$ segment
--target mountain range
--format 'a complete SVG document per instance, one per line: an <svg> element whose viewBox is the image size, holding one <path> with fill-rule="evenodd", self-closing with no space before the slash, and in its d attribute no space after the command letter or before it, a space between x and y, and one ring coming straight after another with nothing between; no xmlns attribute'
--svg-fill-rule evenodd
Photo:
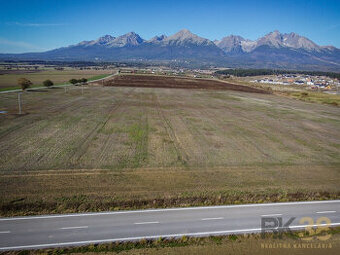
<svg viewBox="0 0 340 255"><path fill-rule="evenodd" d="M272 32L254 41L235 35L230 35L219 40L212 41L194 34L186 29L184 29L170 36L162 35L156 36L148 40L141 38L138 34L131 32L121 36L115 37L108 35L103 36L95 40L89 41L83 41L77 44L48 51L39 53L7 54L0 54L0 60L50 60L73 61L168 61L208 64L213 64L234 67L273 68L307 69L340 71L340 49L332 46L320 46L307 38L299 35L295 33L283 34L278 31Z"/></svg>

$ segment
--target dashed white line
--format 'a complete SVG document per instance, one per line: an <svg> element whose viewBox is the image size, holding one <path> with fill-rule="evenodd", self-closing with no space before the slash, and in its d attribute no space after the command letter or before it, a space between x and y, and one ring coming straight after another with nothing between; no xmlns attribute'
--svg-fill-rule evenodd
<svg viewBox="0 0 340 255"><path fill-rule="evenodd" d="M314 201L292 202L271 203L257 204L250 204L236 205L216 206L194 207L175 208L159 209L138 210L124 211L103 212L95 213L85 213L75 214L53 215L31 216L18 217L8 218L0 218L0 221L11 221L26 220L45 219L54 218L77 217L93 216L110 215L126 214L141 213L164 212L177 211L200 210L206 210L234 208L257 207L279 206L294 205L318 204L333 203L340 203L340 200L326 200L322 201Z"/></svg>
<svg viewBox="0 0 340 255"><path fill-rule="evenodd" d="M336 211L318 211L320 212L315 212L319 214L328 213L336 213Z"/></svg>
<svg viewBox="0 0 340 255"><path fill-rule="evenodd" d="M113 242L120 241L131 241L145 239L156 239L161 237L164 238L173 238L185 236L204 236L215 235L232 234L248 232L252 233L262 231L262 228L253 228L255 229L250 229L228 230L217 231L205 232L199 232L171 234L157 235L149 236L127 237L123 238L105 239L93 240L89 240L69 242L52 243L38 244L27 245L21 246L14 246L0 247L0 250L27 249L30 248L44 248L62 246L79 245L83 245L97 243ZM296 226L290 226L290 228L297 229L302 229L307 226L312 227L317 227L321 225L298 225ZM327 226L339 226L340 223L330 223L332 224L327 224Z"/></svg>
<svg viewBox="0 0 340 255"><path fill-rule="evenodd" d="M65 227L59 228L63 230L78 229L85 229L89 227L87 226L76 226L74 227Z"/></svg>
<svg viewBox="0 0 340 255"><path fill-rule="evenodd" d="M225 218L222 217L217 217L213 218L205 218L201 219L202 221L215 220L221 220Z"/></svg>
<svg viewBox="0 0 340 255"><path fill-rule="evenodd" d="M282 216L282 214L268 214L266 215L261 215L261 217L269 217L278 216Z"/></svg>
<svg viewBox="0 0 340 255"><path fill-rule="evenodd" d="M158 224L160 223L156 221L154 222L141 222L133 223L137 225L151 224Z"/></svg>
<svg viewBox="0 0 340 255"><path fill-rule="evenodd" d="M0 234L5 234L12 233L10 231L0 231Z"/></svg>

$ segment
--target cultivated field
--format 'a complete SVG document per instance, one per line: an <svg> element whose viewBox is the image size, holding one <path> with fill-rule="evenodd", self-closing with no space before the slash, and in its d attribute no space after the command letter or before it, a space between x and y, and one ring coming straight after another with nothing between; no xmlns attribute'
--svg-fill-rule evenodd
<svg viewBox="0 0 340 255"><path fill-rule="evenodd" d="M0 71L0 90L8 88L18 88L17 80L20 78L26 78L33 82L33 86L42 86L43 81L48 79L52 80L56 84L60 84L67 83L71 79L75 79L86 78L88 79L97 76L99 77L105 74L112 74L113 70L83 70L70 69L66 70L45 70L37 71L29 70L31 71L23 70L9 70L11 71L6 70L6 74L2 74Z"/></svg>
<svg viewBox="0 0 340 255"><path fill-rule="evenodd" d="M340 108L332 106L313 104L274 95L226 90L212 90L124 87L92 87L84 88L84 95L79 87L72 87L65 94L64 89L50 89L24 93L23 98L25 115L17 116L16 94L0 94L0 109L10 113L0 115L0 211L2 215L98 210L109 210L123 208L135 208L274 201L340 198Z"/></svg>
<svg viewBox="0 0 340 255"><path fill-rule="evenodd" d="M201 79L197 79L178 77L157 76L151 75L119 75L104 84L107 86L130 87L162 88L173 88L200 89L223 90L231 90L247 92L261 93L265 94L269 92L262 90L258 89L247 86L237 85L232 84L215 80Z"/></svg>

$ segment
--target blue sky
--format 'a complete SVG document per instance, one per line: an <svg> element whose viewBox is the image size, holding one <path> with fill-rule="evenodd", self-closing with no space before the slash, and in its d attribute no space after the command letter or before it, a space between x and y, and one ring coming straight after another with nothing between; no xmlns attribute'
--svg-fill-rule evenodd
<svg viewBox="0 0 340 255"><path fill-rule="evenodd" d="M170 35L181 29L186 28L201 36L212 40L221 38L230 34L235 34L253 40L274 30L278 30L284 33L295 32L309 38L320 45L333 45L340 48L340 0L272 0L214 1L187 1L183 0L163 1L145 1L128 0L124 1L106 0L0 0L0 53L42 51L77 43L84 40L92 40L106 34L116 36L133 31L146 39L162 34Z"/></svg>

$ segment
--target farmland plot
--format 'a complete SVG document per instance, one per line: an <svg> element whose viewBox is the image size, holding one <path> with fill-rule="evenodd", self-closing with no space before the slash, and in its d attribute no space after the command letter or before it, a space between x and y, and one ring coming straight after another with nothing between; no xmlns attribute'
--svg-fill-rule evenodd
<svg viewBox="0 0 340 255"><path fill-rule="evenodd" d="M16 115L16 94L0 95L0 108L10 113L0 116L0 181L1 213L6 214L99 210L120 208L229 203L271 200L325 199L339 197L340 163L340 109L336 107L311 104L272 95L234 91L129 87L87 87L82 95L80 88L72 87L65 93L63 89L50 89L34 92L27 92L23 94L24 115Z"/></svg>

